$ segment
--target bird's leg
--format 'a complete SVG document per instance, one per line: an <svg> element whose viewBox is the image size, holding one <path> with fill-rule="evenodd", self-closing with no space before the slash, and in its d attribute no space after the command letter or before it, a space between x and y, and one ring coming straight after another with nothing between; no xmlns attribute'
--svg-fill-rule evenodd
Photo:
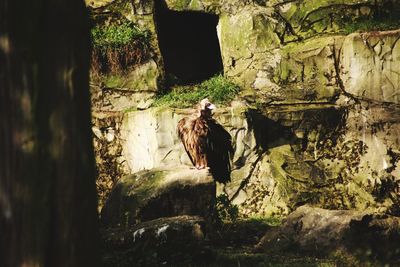
<svg viewBox="0 0 400 267"><path fill-rule="evenodd" d="M199 171L200 170L207 168L207 164L208 166L206 158L204 158L204 156L196 163L196 167Z"/></svg>

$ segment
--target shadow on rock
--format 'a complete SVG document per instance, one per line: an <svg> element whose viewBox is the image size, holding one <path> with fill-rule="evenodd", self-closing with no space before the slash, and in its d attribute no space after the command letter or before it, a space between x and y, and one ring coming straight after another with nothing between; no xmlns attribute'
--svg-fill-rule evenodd
<svg viewBox="0 0 400 267"><path fill-rule="evenodd" d="M366 264L380 265L389 264L388 266L399 266L400 246L396 240L399 240L400 226L400 218L391 216L384 216L372 214L365 211L345 210L329 210L305 206L301 206L289 215L283 225L269 230L255 247L253 251L268 253L301 253L305 255L314 255L320 257L333 257L337 259L347 266L362 266Z"/></svg>

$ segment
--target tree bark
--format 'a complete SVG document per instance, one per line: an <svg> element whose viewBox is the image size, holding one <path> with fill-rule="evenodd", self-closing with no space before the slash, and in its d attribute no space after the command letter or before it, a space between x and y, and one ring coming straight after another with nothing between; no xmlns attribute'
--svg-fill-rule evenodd
<svg viewBox="0 0 400 267"><path fill-rule="evenodd" d="M94 163L90 125L90 108L88 79L90 49L88 20L83 0L21 0L0 0L0 201L0 266L10 267L21 266L98 266L98 225L97 220Z"/></svg>

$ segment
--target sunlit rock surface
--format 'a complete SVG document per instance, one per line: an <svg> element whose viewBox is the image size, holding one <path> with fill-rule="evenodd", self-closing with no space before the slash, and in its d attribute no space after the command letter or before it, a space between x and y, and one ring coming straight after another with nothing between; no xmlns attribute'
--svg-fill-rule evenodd
<svg viewBox="0 0 400 267"><path fill-rule="evenodd" d="M193 166L192 165L177 134L177 125L179 120L187 116L196 116L196 110L188 110L161 108L154 108L142 111L130 112L126 114L121 130L121 138L124 142L122 153L127 160L131 172L160 167L183 165ZM251 150L246 150L244 146L255 148L255 141L248 133L246 114L243 105L238 107L228 108L217 111L215 117L235 138L236 142L236 151L235 158L239 158L244 153L249 153ZM140 127L135 126L140 125Z"/></svg>
<svg viewBox="0 0 400 267"><path fill-rule="evenodd" d="M278 106L266 108L263 112L247 109L242 106L220 110L215 117L230 133L233 138L235 152L233 160L232 182L225 186L219 185L218 192L227 194L234 204L238 204L243 215L283 215L305 203L312 203L326 208L367 209L397 212L398 206L398 193L400 174L397 165L400 158L399 143L400 118L398 107L391 105L384 108L380 105L364 103L348 107L329 105ZM145 169L187 165L191 164L176 133L176 124L182 116L188 115L180 110L160 109L150 109L145 111L133 112L125 117L122 129L123 154L133 172Z"/></svg>
<svg viewBox="0 0 400 267"><path fill-rule="evenodd" d="M375 22L389 24L400 19L400 6L395 0L290 0L161 0L156 2L175 14L198 12L213 14L218 22L216 29L222 58L224 75L242 87L237 103L217 111L215 117L232 135L235 151L232 161L232 182L225 185L215 184L208 174L189 169L191 164L176 133L177 122L183 117L192 114L193 110L150 107L157 93L163 93L170 81L159 45L161 26L154 0L115 1L94 0L86 2L92 13L101 16L109 14L118 20L128 20L150 34L148 58L116 75L107 75L91 81L94 142L99 173L98 186L101 206L108 199L102 213L103 225L118 227L104 234L109 266L146 266L185 264L185 256L196 251L195 256L185 265L211 258L198 244L203 244L203 231L202 223L207 220L216 194L226 194L242 217L289 216L283 226L267 232L258 249L267 257L263 262L270 265L272 255L291 252L294 247L302 253L321 255L348 255L373 260L398 266L399 219L400 211L400 166L399 47L400 31L382 27L382 31L364 32L361 28ZM163 218L144 225L142 221L183 214L197 214L206 218ZM235 254L226 266L244 263ZM177 247L184 248L188 244L189 251L171 250ZM256 257L252 266L260 263L261 258ZM185 227L174 227L189 220ZM369 266L359 262L354 266ZM115 190L108 198L112 186Z"/></svg>
<svg viewBox="0 0 400 267"><path fill-rule="evenodd" d="M340 61L341 77L343 80L345 90L349 93L358 97L384 102L388 102L400 104L400 44L399 40L400 36L400 30L395 31L379 32L375 32L359 34L351 34L345 38L340 56Z"/></svg>
<svg viewBox="0 0 400 267"><path fill-rule="evenodd" d="M233 161L232 182L224 186L218 185L217 191L228 195L244 216L263 215L285 215L300 205L308 203L327 208L336 209L340 208L362 210L367 209L399 214L400 145L399 136L399 61L399 30L346 34L352 22L372 20L377 16L386 19L397 19L399 7L392 1L346 1L304 1L260 1L168 0L164 2L169 9L177 12L194 11L215 14L219 19L217 30L225 74L243 87L239 97L246 103L219 110L214 117L232 134L235 150ZM173 168L191 164L176 133L176 125L180 118L190 115L192 111L164 108L151 108L151 100L162 84L165 75L157 34L157 17L152 0L114 3L105 6L99 0L89 4L100 12L109 10L133 22L151 33L151 46L153 50L150 60L134 68L123 77L103 77L107 86L93 91L93 108L98 112L120 111L121 123L116 127L96 121L93 129L100 154L116 155L117 161L100 156L98 162L110 162L110 170L116 170L114 181L125 175L155 168Z"/></svg>
<svg viewBox="0 0 400 267"><path fill-rule="evenodd" d="M354 0L343 3L343 1L262 1L166 0L165 7L176 12L204 12L218 15L219 19L217 29L225 75L231 78L244 87L244 94L248 101L261 102L270 101L295 103L307 101L311 102L332 101L343 90L356 95L373 99L397 103L398 79L396 72L399 60L397 40L400 35L399 31L363 33L355 33L349 36L345 35L349 25L358 21L372 20L376 17L390 21L397 20L400 13L400 7L392 1ZM154 0L133 1L129 3L95 0L86 2L94 11L103 9L138 24L142 30L151 32L151 59L136 68L149 69L147 65L151 63L150 73L146 72L145 76L131 72L104 79L105 84L117 95L120 88L127 89L126 94L136 94L142 91L145 97L149 90L158 92L164 77L164 67L158 42L157 23ZM112 108L122 110L127 106L123 99L111 104ZM129 100L132 108L137 106L137 98L132 96ZM113 102L113 97L105 96L109 102Z"/></svg>

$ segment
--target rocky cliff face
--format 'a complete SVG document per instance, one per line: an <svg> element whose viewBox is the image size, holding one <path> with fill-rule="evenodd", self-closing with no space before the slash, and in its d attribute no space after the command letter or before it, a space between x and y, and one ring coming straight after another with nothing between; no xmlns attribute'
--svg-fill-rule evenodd
<svg viewBox="0 0 400 267"><path fill-rule="evenodd" d="M224 73L246 88L250 101L261 97L262 101L290 102L307 101L331 101L343 90L359 95L364 92L371 94L381 94L378 88L385 87L399 88L398 80L395 76L397 48L396 43L399 35L398 31L382 33L378 32L345 36L349 25L360 23L370 20L386 18L386 20L397 19L396 11L400 9L393 1L332 1L231 1L172 1L167 1L169 8L182 11L198 11L215 13L219 15L218 33L224 68ZM375 71L370 74L372 64ZM363 88L367 83L370 89ZM394 94L388 92L388 96Z"/></svg>
<svg viewBox="0 0 400 267"><path fill-rule="evenodd" d="M312 203L326 208L339 209L367 209L396 212L399 207L397 197L400 175L397 165L400 155L398 150L400 125L399 109L393 106L384 108L376 104L358 104L350 107L327 105L279 106L266 108L262 112L239 106L222 110L216 114L216 119L223 124L233 137L235 152L233 163L232 182L225 186L219 186L219 193L226 193L233 202L238 205L243 215L282 215L305 203ZM133 112L126 116L121 129L123 156L127 161L131 173L146 169L184 165L190 162L176 134L176 126L179 119L188 113L182 110L160 109L151 109L140 112Z"/></svg>
<svg viewBox="0 0 400 267"><path fill-rule="evenodd" d="M400 7L395 1L304 1L256 1L162 0L167 8L176 12L204 12L218 16L217 32L222 58L224 75L231 78L243 88L240 94L241 101L217 112L216 119L228 129L234 139L235 149L233 178L230 184L218 187L218 192L227 194L243 215L284 215L300 205L307 203L326 208L369 209L399 214L400 142L399 90L400 32L390 23L398 18ZM134 1L93 1L88 4L99 12L118 11L121 16L150 31L152 54L148 60L131 68L117 79L107 79L93 88L93 106L104 118L113 117L119 122L93 120L100 131L96 136L103 149L98 149L98 165L104 164L105 155L117 155L109 157L110 168L118 171L107 176L113 181L124 175L147 169L160 168L190 164L176 133L176 125L179 119L189 114L190 110L163 108L149 108L154 95L162 90L165 74L162 55L158 46L157 13L152 0ZM350 26L362 28L369 21L379 21L387 31L347 33L354 31ZM116 137L107 139L113 131Z"/></svg>
<svg viewBox="0 0 400 267"><path fill-rule="evenodd" d="M398 31L380 32L357 34L346 36L347 32L369 26L368 21L379 21L378 28L397 28L393 24L399 17L400 6L391 0L374 1L370 0L356 1L306 1L302 0L290 1L255 1L167 0L163 1L145 0L127 2L121 1L87 1L96 16L111 12L122 18L132 21L151 34L150 44L152 48L151 58L119 77L107 77L104 82L109 92L119 93L123 99L118 99L122 104L117 103L116 96L103 95L109 102L98 104L108 110L120 110L135 107L142 99L137 93L148 94L160 90L164 74L162 55L159 48L158 16L161 11L156 11L156 2L175 13L199 12L216 14L219 20L217 30L223 63L224 74L243 86L250 101L260 97L259 101L291 102L306 101L331 101L343 91L384 101L394 101L396 94L392 91L399 86L396 72L398 61ZM376 94L382 94L382 89L387 93L377 98ZM135 95L127 98L128 94Z"/></svg>

